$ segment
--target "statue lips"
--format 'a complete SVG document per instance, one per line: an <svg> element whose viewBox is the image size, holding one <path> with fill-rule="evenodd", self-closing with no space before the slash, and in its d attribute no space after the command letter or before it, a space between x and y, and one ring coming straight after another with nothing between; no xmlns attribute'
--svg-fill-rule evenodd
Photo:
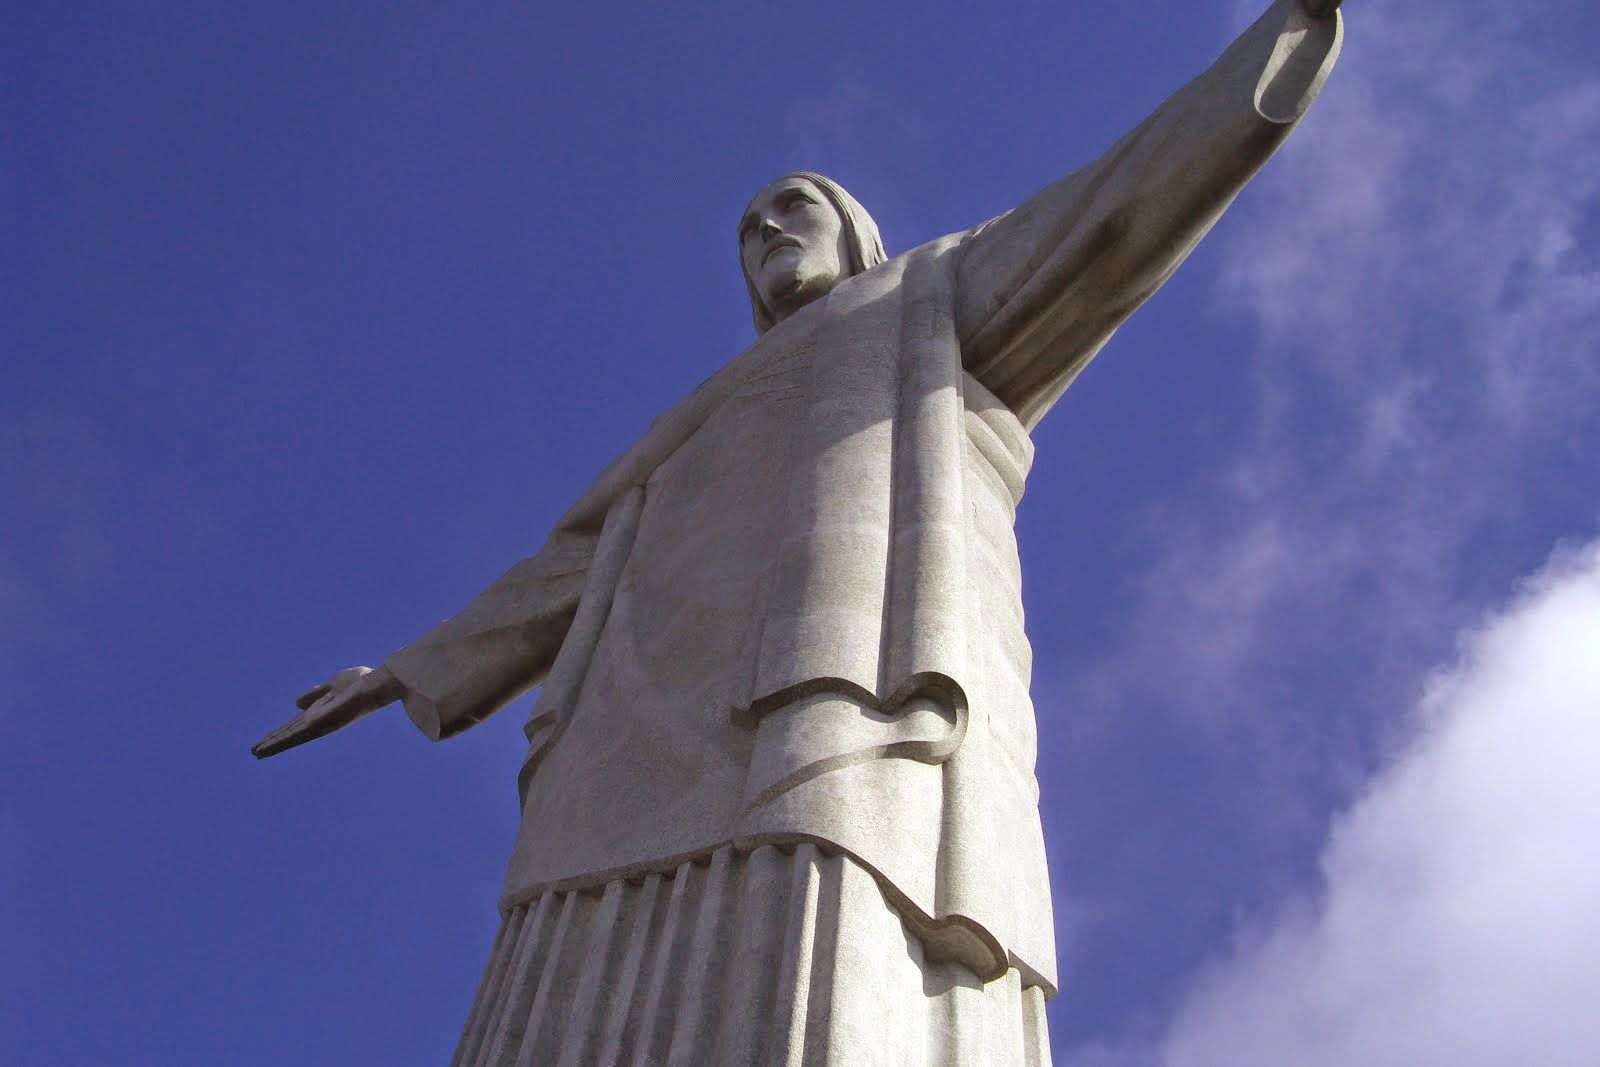
<svg viewBox="0 0 1600 1067"><path fill-rule="evenodd" d="M763 253L761 261L763 265L775 254L785 248L801 248L802 244L798 239L791 237L781 237L774 240Z"/></svg>

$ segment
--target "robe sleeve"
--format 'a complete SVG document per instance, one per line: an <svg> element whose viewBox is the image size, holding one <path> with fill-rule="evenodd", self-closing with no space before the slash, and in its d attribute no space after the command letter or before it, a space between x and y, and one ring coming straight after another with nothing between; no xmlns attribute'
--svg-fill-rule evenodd
<svg viewBox="0 0 1600 1067"><path fill-rule="evenodd" d="M386 658L384 664L403 688L402 703L413 723L433 741L449 737L479 722L527 690L550 681L542 700L554 695L553 708L558 711L581 681L626 555L643 501L636 488L684 442L748 373L748 363L734 359L656 420L645 434L612 463L564 515L539 553L513 566L458 613ZM561 665L556 657L569 644ZM568 636L577 618L579 632Z"/></svg>
<svg viewBox="0 0 1600 1067"><path fill-rule="evenodd" d="M975 229L963 241L956 270L956 327L966 368L1032 428L1125 318L1149 297L1173 272L1292 129L1317 94L1337 57L1342 33L1340 16L1310 19L1298 0L1278 0L1204 73L1184 87L1096 161L1056 182L1012 211Z"/></svg>
<svg viewBox="0 0 1600 1067"><path fill-rule="evenodd" d="M384 664L403 687L402 704L414 724L433 741L449 737L483 720L511 700L544 680L565 638L580 601L598 536L558 528L538 554L517 564L475 598L459 614L436 625L423 636L387 657Z"/></svg>

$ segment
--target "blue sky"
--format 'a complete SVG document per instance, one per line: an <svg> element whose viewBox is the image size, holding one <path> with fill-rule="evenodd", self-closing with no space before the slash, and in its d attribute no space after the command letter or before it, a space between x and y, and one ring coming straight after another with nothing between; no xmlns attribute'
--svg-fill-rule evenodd
<svg viewBox="0 0 1600 1067"><path fill-rule="evenodd" d="M23 1064L436 1063L448 1056L495 926L493 900L514 827L521 710L433 747L394 712L264 765L247 751L306 685L407 642L528 552L602 464L751 336L732 232L745 199L772 175L807 166L834 175L876 215L892 254L996 214L1100 151L1212 58L1259 5L1161 2L1153 5L816 5L787 9L377 5L95 5L8 12L0 70L7 101L0 186L0 680L0 858L10 890L0 914L0 1047ZM1038 457L1019 522L1064 991L1050 1009L1057 1062L1103 1067L1377 1064L1562 1067L1600 1059L1600 666L1600 78L1598 16L1574 0L1350 0L1344 59L1301 129L1173 281L1123 329L1036 432Z"/></svg>

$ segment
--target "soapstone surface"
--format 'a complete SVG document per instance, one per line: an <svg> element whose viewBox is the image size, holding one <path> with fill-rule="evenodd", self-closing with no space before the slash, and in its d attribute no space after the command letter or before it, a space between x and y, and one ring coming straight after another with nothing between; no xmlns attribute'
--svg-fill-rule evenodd
<svg viewBox="0 0 1600 1067"><path fill-rule="evenodd" d="M1336 59L1342 30L1336 6L1278 0L1218 60L1103 155L1002 216L888 259L869 214L829 179L808 172L784 176L757 193L738 220L739 249L759 338L662 417L570 507L539 551L375 670L348 669L301 697L302 713L256 746L264 756L328 732L397 699L428 738L451 737L538 685L520 786L524 814L500 895L503 924L456 1056L459 1063L718 1062L847 1063L1047 1063L1042 1004L1057 986L1049 881L1037 807L1035 727L1014 520L1034 456L1029 432L1123 321L1164 282L1304 115ZM1002 1016L1016 1041L974 1051ZM892 1026L855 1001L894 1004Z"/></svg>

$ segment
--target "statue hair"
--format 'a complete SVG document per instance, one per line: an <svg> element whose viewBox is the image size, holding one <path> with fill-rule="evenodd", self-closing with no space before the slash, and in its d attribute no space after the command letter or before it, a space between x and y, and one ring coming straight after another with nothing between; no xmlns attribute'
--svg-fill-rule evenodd
<svg viewBox="0 0 1600 1067"><path fill-rule="evenodd" d="M845 277L852 277L887 260L877 225L863 206L834 181L816 172L800 171L789 173L774 179L768 185L790 178L804 179L815 187L834 208L841 219L848 259ZM745 270L744 275L751 303L754 324L759 335L775 325L775 320L764 304L751 276Z"/></svg>

